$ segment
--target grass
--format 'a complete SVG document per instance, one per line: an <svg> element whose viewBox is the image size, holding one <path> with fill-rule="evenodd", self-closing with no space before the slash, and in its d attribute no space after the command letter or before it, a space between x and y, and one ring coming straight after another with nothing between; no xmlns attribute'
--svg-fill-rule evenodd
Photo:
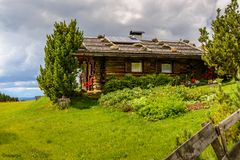
<svg viewBox="0 0 240 160"><path fill-rule="evenodd" d="M236 91L236 85L237 85L235 81L230 81L230 82L223 84L223 88L224 92L229 93L234 93L232 92Z"/></svg>
<svg viewBox="0 0 240 160"><path fill-rule="evenodd" d="M181 133L183 128L195 132L202 127L199 125L206 120L206 114L207 110L202 110L188 113L183 116L173 119L168 119L156 122L149 122L134 114L130 113L111 112L98 106L95 100L83 99L74 104L73 107L63 111L55 110L50 104L47 98L43 98L37 101L33 101L13 103L0 103L0 115L1 119L0 126L0 159L162 159L172 151L175 147L175 138L177 134Z"/></svg>
<svg viewBox="0 0 240 160"><path fill-rule="evenodd" d="M61 111L56 109L52 106L47 98L42 98L37 101L16 102L8 103L0 103L0 159L14 159L18 160L25 159L70 159L84 159L127 159L131 160L146 159L163 159L175 149L175 142L177 135L183 133L183 130L190 130L194 133L201 129L201 124L207 120L207 116L208 110L205 109L196 111L189 112L179 117L162 120L155 122L151 122L144 119L136 114L132 113L112 112L99 106L95 100L86 98L82 98L75 100L72 106L68 109ZM204 154L205 159L210 159L212 152L209 148Z"/></svg>

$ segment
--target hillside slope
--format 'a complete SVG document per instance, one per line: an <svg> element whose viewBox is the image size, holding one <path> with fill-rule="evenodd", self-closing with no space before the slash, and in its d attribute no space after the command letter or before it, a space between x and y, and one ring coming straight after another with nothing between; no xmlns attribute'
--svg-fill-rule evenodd
<svg viewBox="0 0 240 160"><path fill-rule="evenodd" d="M203 110L193 111L174 119L169 118L155 122L151 122L144 119L133 113L112 112L99 106L95 100L83 98L75 102L69 109L61 111L53 108L47 98L44 97L37 101L16 102L8 103L0 103L0 159L90 159L162 159L174 150L177 135L181 135L184 130L195 132L201 128L201 123L207 120L207 116L208 110ZM234 85L224 87L230 92L235 88ZM211 153L207 151L206 156Z"/></svg>

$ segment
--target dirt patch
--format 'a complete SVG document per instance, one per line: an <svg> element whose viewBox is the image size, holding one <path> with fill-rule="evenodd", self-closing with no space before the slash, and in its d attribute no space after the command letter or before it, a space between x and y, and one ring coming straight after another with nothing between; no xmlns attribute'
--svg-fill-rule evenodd
<svg viewBox="0 0 240 160"><path fill-rule="evenodd" d="M204 109L204 107L203 103L199 102L196 103L187 105L187 107L189 111L196 110Z"/></svg>

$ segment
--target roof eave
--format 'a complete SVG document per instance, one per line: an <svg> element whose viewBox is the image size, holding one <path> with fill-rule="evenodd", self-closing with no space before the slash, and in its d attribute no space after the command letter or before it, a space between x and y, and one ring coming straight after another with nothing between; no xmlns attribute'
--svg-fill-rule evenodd
<svg viewBox="0 0 240 160"><path fill-rule="evenodd" d="M119 54L115 54L119 52L92 52L87 51L83 52L80 52L74 53L74 55L79 56L83 56L88 57L92 56L99 57L128 57L151 58L170 58L175 59L173 58L180 59L178 58L191 59L201 59L201 54L190 55L188 54L162 54L151 52L150 53L148 52L133 53L125 52L120 52Z"/></svg>

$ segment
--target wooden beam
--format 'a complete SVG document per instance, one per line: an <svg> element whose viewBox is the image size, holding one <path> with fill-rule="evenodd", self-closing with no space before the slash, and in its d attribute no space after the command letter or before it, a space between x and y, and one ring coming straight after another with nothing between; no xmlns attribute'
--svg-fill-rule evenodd
<svg viewBox="0 0 240 160"><path fill-rule="evenodd" d="M227 143L226 139L225 132L226 131L232 126L240 120L240 108L239 110L233 113L232 115L225 119L221 122L220 123L218 126L218 130L219 130L222 143L223 147L224 150L226 154L230 153L228 151Z"/></svg>
<svg viewBox="0 0 240 160"><path fill-rule="evenodd" d="M208 123L206 126L195 135L174 151L170 156L165 159L167 160L189 160L196 159L207 146L217 139L218 135L212 123Z"/></svg>
<svg viewBox="0 0 240 160"><path fill-rule="evenodd" d="M231 126L233 126L236 122L240 120L240 108L239 110L235 112L230 116L221 122L220 123L219 125L218 125L220 129L222 129L224 131L228 130Z"/></svg>
<svg viewBox="0 0 240 160"><path fill-rule="evenodd" d="M218 138L216 138L211 144L211 145L213 148L216 155L218 159L218 160L222 160L226 154Z"/></svg>
<svg viewBox="0 0 240 160"><path fill-rule="evenodd" d="M222 160L226 154L226 153L223 148L221 142L220 144L219 138L216 138L211 144L212 147L218 159L218 160ZM202 124L202 128L203 127L208 124L207 123L207 122L206 122ZM219 128L216 128L217 133L219 134L217 129Z"/></svg>
<svg viewBox="0 0 240 160"><path fill-rule="evenodd" d="M239 160L240 158L240 142L238 142L233 148L229 155L229 159L234 160Z"/></svg>

